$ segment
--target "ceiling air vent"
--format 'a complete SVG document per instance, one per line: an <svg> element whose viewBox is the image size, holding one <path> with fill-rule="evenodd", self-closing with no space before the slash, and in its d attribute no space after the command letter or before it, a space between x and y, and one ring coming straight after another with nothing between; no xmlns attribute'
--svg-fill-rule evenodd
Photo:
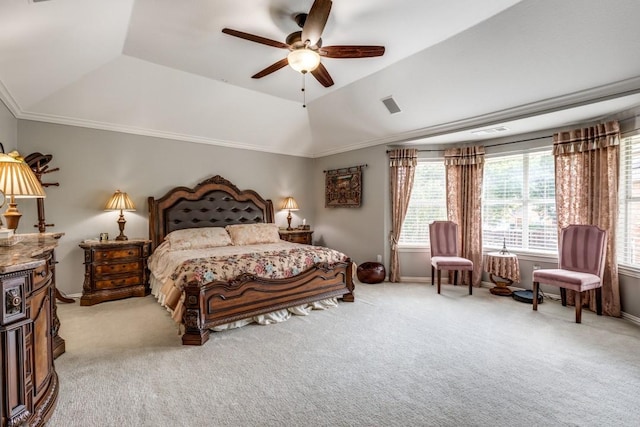
<svg viewBox="0 0 640 427"><path fill-rule="evenodd" d="M395 100L394 100L392 96L387 97L381 100L391 115L392 114L393 114L401 112L401 110Z"/></svg>
<svg viewBox="0 0 640 427"><path fill-rule="evenodd" d="M479 136L486 135L490 135L502 132L508 131L510 129L504 126L498 126L498 127L475 130L471 131L472 134L479 135Z"/></svg>

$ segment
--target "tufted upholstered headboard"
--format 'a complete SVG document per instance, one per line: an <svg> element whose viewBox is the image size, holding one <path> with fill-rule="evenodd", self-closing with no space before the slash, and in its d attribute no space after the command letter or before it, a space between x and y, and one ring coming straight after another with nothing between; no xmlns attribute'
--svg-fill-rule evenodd
<svg viewBox="0 0 640 427"><path fill-rule="evenodd" d="M152 242L152 251L160 244L168 233L175 230L189 228L226 226L231 224L273 222L274 214L272 201L264 199L253 190L240 190L233 184L220 176L216 176L200 183L192 189L185 187L176 187L158 199L148 197L149 217L149 236Z"/></svg>

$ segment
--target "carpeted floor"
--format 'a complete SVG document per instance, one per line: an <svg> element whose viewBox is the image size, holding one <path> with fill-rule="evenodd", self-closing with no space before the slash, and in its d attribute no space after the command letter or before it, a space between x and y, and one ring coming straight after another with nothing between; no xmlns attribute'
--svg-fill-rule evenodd
<svg viewBox="0 0 640 427"><path fill-rule="evenodd" d="M385 284L356 286L356 303L342 303L336 308L296 317L277 325L247 327L214 334L203 347L183 347L173 322L152 297L126 299L87 307L59 304L58 310L67 351L55 361L61 384L58 405L48 426L410 426L640 426L640 327L627 321L584 312L582 325L574 324L574 309L546 300L535 313L530 305L490 294L486 288L478 289L469 297L465 287L444 286L440 296L430 284Z"/></svg>

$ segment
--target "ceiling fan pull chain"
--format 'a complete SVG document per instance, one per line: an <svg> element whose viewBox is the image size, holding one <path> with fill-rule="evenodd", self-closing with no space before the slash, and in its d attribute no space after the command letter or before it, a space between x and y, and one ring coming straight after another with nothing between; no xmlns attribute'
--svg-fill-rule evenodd
<svg viewBox="0 0 640 427"><path fill-rule="evenodd" d="M302 73L302 88L301 90L303 94L303 108L306 108L306 84L305 86L306 81L306 77L305 77L307 73L305 72Z"/></svg>

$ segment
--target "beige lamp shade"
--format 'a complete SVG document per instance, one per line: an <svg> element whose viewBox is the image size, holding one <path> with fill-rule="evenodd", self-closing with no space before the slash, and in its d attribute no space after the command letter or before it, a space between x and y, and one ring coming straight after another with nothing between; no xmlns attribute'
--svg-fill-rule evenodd
<svg viewBox="0 0 640 427"><path fill-rule="evenodd" d="M135 211L135 205L126 193L117 190L110 198L105 206L105 210Z"/></svg>
<svg viewBox="0 0 640 427"><path fill-rule="evenodd" d="M292 230L291 223L292 218L291 211L295 211L299 210L298 204L297 203L293 197L287 197L284 201L282 207L283 210L287 210L289 211L287 217L288 225L287 230Z"/></svg>
<svg viewBox="0 0 640 427"><path fill-rule="evenodd" d="M282 207L283 210L295 211L299 210L298 204L297 204L296 200L292 197L287 197L284 201Z"/></svg>
<svg viewBox="0 0 640 427"><path fill-rule="evenodd" d="M116 238L116 240L128 240L127 236L124 233L125 224L126 222L124 218L123 211L135 211L135 205L126 193L117 190L111 197L108 201L105 207L105 210L119 210L120 212L119 218L117 222L119 227L120 233Z"/></svg>
<svg viewBox="0 0 640 427"><path fill-rule="evenodd" d="M46 195L42 186L32 170L16 151L9 154L0 153L0 190L7 196L12 196L16 198L44 198Z"/></svg>
<svg viewBox="0 0 640 427"><path fill-rule="evenodd" d="M46 197L43 187L34 173L17 151L14 151L8 154L0 153L0 191L7 197L9 197L9 206L4 214L7 224L7 228L15 230L18 226L19 220L22 215L18 210L15 198L42 198Z"/></svg>

